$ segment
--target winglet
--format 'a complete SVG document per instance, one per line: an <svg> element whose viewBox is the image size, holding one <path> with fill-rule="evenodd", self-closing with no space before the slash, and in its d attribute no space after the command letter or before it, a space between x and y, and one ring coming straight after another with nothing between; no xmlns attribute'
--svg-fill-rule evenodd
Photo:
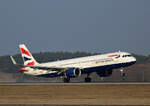
<svg viewBox="0 0 150 106"><path fill-rule="evenodd" d="M14 58L12 57L14 56L10 56L11 59L14 65L18 65L17 64Z"/></svg>

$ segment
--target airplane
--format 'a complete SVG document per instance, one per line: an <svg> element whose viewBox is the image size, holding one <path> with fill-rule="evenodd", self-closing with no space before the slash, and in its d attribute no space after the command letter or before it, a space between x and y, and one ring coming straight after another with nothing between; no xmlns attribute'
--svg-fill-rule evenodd
<svg viewBox="0 0 150 106"><path fill-rule="evenodd" d="M84 57L69 59L65 60L61 60L52 62L44 63L38 63L34 58L27 48L24 44L20 44L19 46L24 63L25 64L20 64L16 63L15 59L11 56L10 57L14 65L22 66L23 68L22 67L19 71L25 74L37 76L41 77L45 77L49 78L54 77L59 77L63 78L63 82L65 83L69 83L71 78L73 78L81 76L83 74L87 74L87 77L85 78L85 82L91 82L92 78L91 80L90 74L93 72L95 72L101 77L107 77L111 75L114 69L120 69L120 71L123 71L124 67L127 67L132 65L136 63L136 58L131 55L130 53L124 52L119 52L104 54L97 55Z"/></svg>

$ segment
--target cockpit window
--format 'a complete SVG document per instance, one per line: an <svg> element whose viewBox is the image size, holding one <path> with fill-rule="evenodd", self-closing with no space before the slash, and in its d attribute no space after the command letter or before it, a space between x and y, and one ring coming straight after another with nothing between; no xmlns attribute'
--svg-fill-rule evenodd
<svg viewBox="0 0 150 106"><path fill-rule="evenodd" d="M124 58L125 57L131 57L133 55L123 55L122 57Z"/></svg>

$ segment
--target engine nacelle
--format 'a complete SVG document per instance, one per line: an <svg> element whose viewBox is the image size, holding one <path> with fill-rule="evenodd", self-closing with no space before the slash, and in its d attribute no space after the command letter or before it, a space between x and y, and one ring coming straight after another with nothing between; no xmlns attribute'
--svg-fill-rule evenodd
<svg viewBox="0 0 150 106"><path fill-rule="evenodd" d="M68 77L77 77L81 75L81 69L77 68L71 68L67 70L66 69L65 75Z"/></svg>
<svg viewBox="0 0 150 106"><path fill-rule="evenodd" d="M101 77L110 77L108 76L112 75L112 70L102 70L104 71L100 71L96 73Z"/></svg>

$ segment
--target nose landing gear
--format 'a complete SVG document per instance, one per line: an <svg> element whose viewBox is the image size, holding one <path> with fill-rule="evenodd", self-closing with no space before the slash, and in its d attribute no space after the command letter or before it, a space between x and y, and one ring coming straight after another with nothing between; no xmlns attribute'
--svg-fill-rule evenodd
<svg viewBox="0 0 150 106"><path fill-rule="evenodd" d="M121 75L123 82L125 80L127 76L125 71L123 70L125 69L120 69Z"/></svg>

